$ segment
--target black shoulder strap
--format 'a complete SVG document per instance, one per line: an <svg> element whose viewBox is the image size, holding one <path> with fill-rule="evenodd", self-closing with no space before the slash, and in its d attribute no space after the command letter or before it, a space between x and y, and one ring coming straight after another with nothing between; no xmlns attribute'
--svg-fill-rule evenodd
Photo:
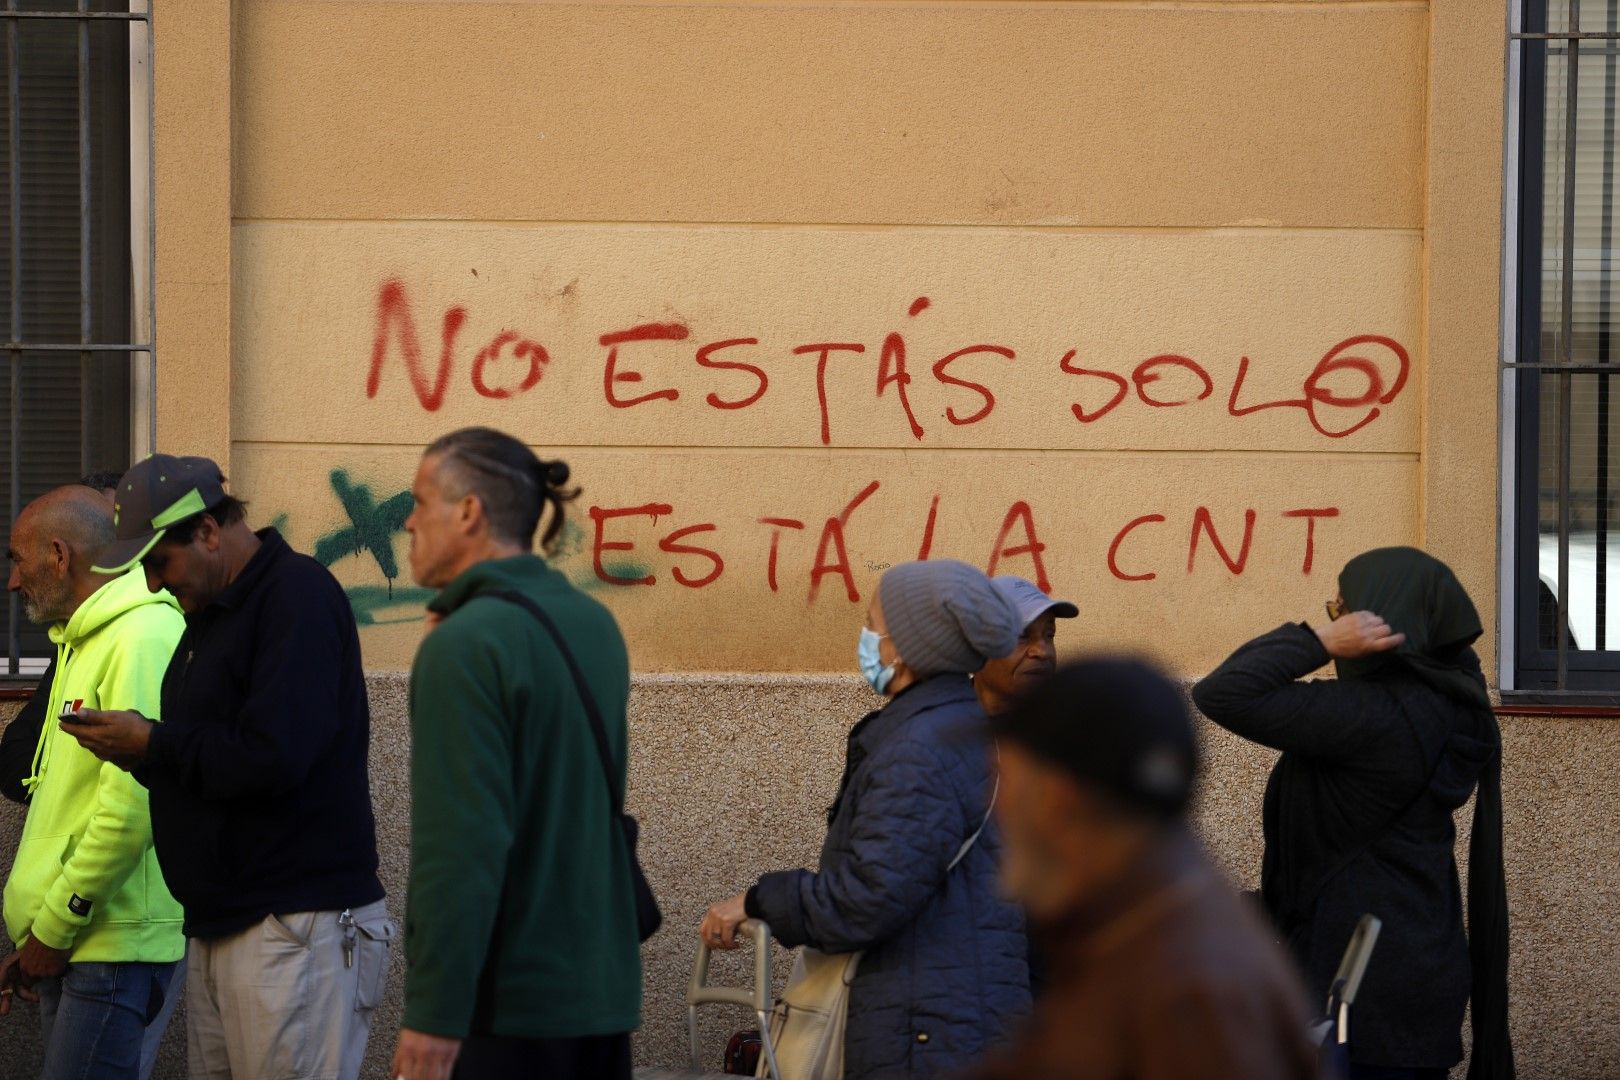
<svg viewBox="0 0 1620 1080"><path fill-rule="evenodd" d="M529 612L548 633L568 668L589 721L612 804L611 808L615 815L622 812L623 799L616 783L603 720L576 659L554 621L547 612L527 596L512 590L493 590L481 592L477 595L494 597L514 604Z"/></svg>

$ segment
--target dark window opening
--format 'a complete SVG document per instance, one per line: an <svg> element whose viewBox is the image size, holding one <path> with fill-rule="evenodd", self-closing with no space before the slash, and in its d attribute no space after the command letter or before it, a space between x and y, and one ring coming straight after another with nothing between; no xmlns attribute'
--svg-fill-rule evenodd
<svg viewBox="0 0 1620 1080"><path fill-rule="evenodd" d="M9 405L0 410L0 541L9 546L11 525L20 509L40 494L92 471L120 472L129 465L132 453L134 364L145 363L151 345L135 343L135 258L150 266L150 250L131 251L131 42L148 43L145 15L66 0L9 0L0 11L0 232L0 375ZM35 676L52 649L44 629L27 622L16 595L8 594L5 620L0 620L0 677Z"/></svg>

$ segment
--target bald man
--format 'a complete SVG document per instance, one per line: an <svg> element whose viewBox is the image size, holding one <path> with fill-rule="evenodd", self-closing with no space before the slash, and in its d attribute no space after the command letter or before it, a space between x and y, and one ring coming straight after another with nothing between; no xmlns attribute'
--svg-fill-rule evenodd
<svg viewBox="0 0 1620 1080"><path fill-rule="evenodd" d="M31 775L34 753L43 730L47 703L55 671L55 659L53 655L40 676L34 693L0 733L0 795L13 802L27 804L29 796L23 782ZM110 505L121 473L93 472L78 480L79 485L101 492Z"/></svg>
<svg viewBox="0 0 1620 1080"><path fill-rule="evenodd" d="M29 620L47 627L58 656L46 716L25 785L32 795L20 845L4 890L4 922L17 951L0 961L0 1016L9 1016L17 999L39 1002L45 1050L42 1078L89 1077L137 1080L149 1069L184 950L183 914L164 884L154 853L146 791L127 772L99 760L60 728L60 718L81 708L138 710L150 718L158 716L161 681L185 625L178 606L169 594L149 591L142 571L107 576L91 569L114 540L112 508L101 493L78 484L53 490L26 507L11 530L9 590L19 594Z"/></svg>

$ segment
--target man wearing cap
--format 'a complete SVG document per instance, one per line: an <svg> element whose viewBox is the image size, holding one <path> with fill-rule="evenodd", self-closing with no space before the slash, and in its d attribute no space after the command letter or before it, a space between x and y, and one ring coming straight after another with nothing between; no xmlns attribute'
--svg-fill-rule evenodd
<svg viewBox="0 0 1620 1080"><path fill-rule="evenodd" d="M26 507L11 531L9 588L20 596L30 620L48 626L57 661L23 786L32 794L20 844L3 893L6 935L18 950L0 962L0 1015L11 1013L14 997L39 1002L44 1048L40 1077L136 1080L149 1070L181 980L177 974L185 950L181 909L165 886L154 855L147 792L124 771L103 763L67 735L56 720L80 706L142 709L158 716L162 676L183 630L183 619L171 596L149 591L140 573L106 576L91 569L113 541L111 504L102 493L76 484L50 491Z"/></svg>
<svg viewBox="0 0 1620 1080"><path fill-rule="evenodd" d="M1049 676L1056 668L1055 636L1057 618L1076 618L1079 613L1077 606L1069 601L1053 599L1032 582L1016 576L1005 575L991 578L991 584L1017 612L1022 628L1016 649L1006 656L990 659L974 677L974 687L986 715L993 717L1006 712L1018 697Z"/></svg>
<svg viewBox="0 0 1620 1080"><path fill-rule="evenodd" d="M1097 659L1064 666L997 720L1002 778L996 812L1004 837L1002 883L1045 931L1053 970L1028 1029L973 1074L975 1080L1085 1080L1128 1076L1144 1080L1302 1080L1318 1076L1317 1059L1308 1039L1302 987L1248 905L1220 878L1186 828L1185 817L1197 761L1197 746L1181 692L1164 676L1135 660Z"/></svg>
<svg viewBox="0 0 1620 1080"><path fill-rule="evenodd" d="M358 1076L372 1013L380 998L394 929L383 906L367 771L369 717L355 618L341 587L324 567L291 549L275 529L250 530L243 503L225 492L219 467L206 458L157 455L134 466L119 483L115 499L116 541L97 568L116 573L141 562L151 591L166 587L186 614L186 628L163 680L161 726L135 712L82 710L78 722L62 725L96 755L128 770L149 789L155 849L166 880L184 907L189 953L188 1034L190 1070L194 1076Z"/></svg>
<svg viewBox="0 0 1620 1080"><path fill-rule="evenodd" d="M972 680L985 715L994 718L1010 710L1018 699L1056 671L1056 619L1078 617L1078 608L1073 602L1052 599L1034 583L1016 576L1004 575L991 578L991 585L1017 613L1022 628L1017 647L1007 656L990 659ZM1028 959L1031 992L1038 997L1044 990L1047 974L1047 962L1037 930L1029 934Z"/></svg>

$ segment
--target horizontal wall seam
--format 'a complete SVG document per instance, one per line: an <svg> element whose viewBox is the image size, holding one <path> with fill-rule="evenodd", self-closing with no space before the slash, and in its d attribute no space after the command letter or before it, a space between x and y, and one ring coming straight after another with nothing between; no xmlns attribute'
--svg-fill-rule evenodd
<svg viewBox="0 0 1620 1080"><path fill-rule="evenodd" d="M1241 234L1260 235L1362 233L1406 234L1419 239L1423 234L1422 225L1310 225L1273 223L1183 224L1076 225L1014 222L806 222L592 219L521 219L428 217L366 218L362 217L257 217L232 217L233 226L271 225L309 227L384 226L417 227L595 228L610 227L647 228L726 228L733 229L876 231L911 230L992 230L996 231L1089 234Z"/></svg>
<svg viewBox="0 0 1620 1080"><path fill-rule="evenodd" d="M1314 450L1257 448L1187 449L1182 448L968 447L834 447L779 445L623 445L541 443L549 451L566 452L579 451L645 455L666 452L673 454L754 454L762 452L800 453L830 457L887 454L911 455L916 454L969 456L1026 454L1130 458L1146 456L1200 458L1304 457L1314 460L1365 461L1370 458L1417 463L1422 459L1418 451L1390 450ZM232 443L233 448L277 450L421 450L426 443L362 442L322 442L316 441L236 439Z"/></svg>
<svg viewBox="0 0 1620 1080"><path fill-rule="evenodd" d="M730 8L778 10L873 9L888 10L964 10L1077 11L1076 0L625 0L623 0L610 5L622 9L723 9ZM1085 0L1085 11L1164 11L1266 13L1300 13L1312 11L1371 11L1428 10L1428 0ZM480 7L500 9L582 6L580 0L528 0L522 4L505 0L279 0L286 6L354 7L361 4L385 2L402 7ZM608 6L607 0L594 0L594 6Z"/></svg>

